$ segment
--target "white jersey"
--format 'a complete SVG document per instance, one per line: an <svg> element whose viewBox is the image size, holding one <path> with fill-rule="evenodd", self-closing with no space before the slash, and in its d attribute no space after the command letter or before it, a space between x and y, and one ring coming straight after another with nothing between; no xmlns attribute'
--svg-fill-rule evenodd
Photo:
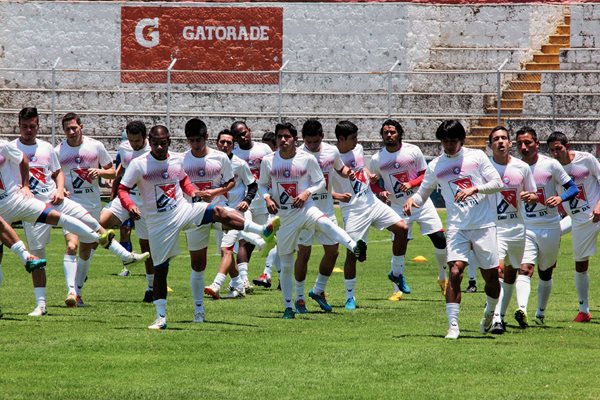
<svg viewBox="0 0 600 400"><path fill-rule="evenodd" d="M200 190L214 189L222 186L222 184L234 178L230 161L226 154L220 151L211 148L207 148L207 154L203 157L197 157L192 154L191 150L186 151L183 156L183 166L192 183ZM224 205L226 201L225 196L220 195L212 199L211 204L216 205ZM203 200L194 197L191 202L199 202Z"/></svg>
<svg viewBox="0 0 600 400"><path fill-rule="evenodd" d="M358 205L365 205L372 204L373 201L378 201L371 190L369 181L365 175L365 169L364 154L362 145L358 144L353 150L345 153L340 154L343 164L352 169L355 173L354 181L334 173L332 181L334 191L339 194L350 193L352 196L348 203L340 202L341 209Z"/></svg>
<svg viewBox="0 0 600 400"><path fill-rule="evenodd" d="M179 183L187 176L183 168L183 156L176 154L169 153L166 160L156 160L150 152L132 160L121 181L124 186L131 188L137 185L141 194L143 207L142 212L145 218L149 219L159 217L164 218L166 224L169 221L170 215L178 206L181 202L185 202L181 188Z"/></svg>
<svg viewBox="0 0 600 400"><path fill-rule="evenodd" d="M428 164L423 181L418 191L413 195L416 205L423 205L423 198L427 198L440 184L441 193L445 201L447 212L447 229L479 229L494 226L496 218L495 214L494 197L479 192L458 203L454 200L456 194L459 190L475 186L480 187L485 184L495 182L498 191L502 185L500 177L483 151L464 147L456 154L452 156L443 153Z"/></svg>
<svg viewBox="0 0 600 400"><path fill-rule="evenodd" d="M579 190L578 195L566 203L564 209L571 215L572 219L575 224L589 222L592 218L592 211L600 199L600 164L596 158L587 152L574 151L575 155L574 159L568 164L563 166L566 173L573 179Z"/></svg>
<svg viewBox="0 0 600 400"><path fill-rule="evenodd" d="M280 215L288 215L298 210L292 207L293 199L316 183L324 181L324 177L315 157L305 152L301 151L296 152L295 156L289 159L282 159L278 150L276 152L266 156L262 160L259 184L262 188L261 192L266 192L269 187L271 196L278 206ZM303 207L308 208L315 204L310 196Z"/></svg>
<svg viewBox="0 0 600 400"><path fill-rule="evenodd" d="M255 179L250 170L248 164L238 157L233 154L230 160L236 186L227 193L227 206L234 208L245 198L247 186L255 182Z"/></svg>
<svg viewBox="0 0 600 400"><path fill-rule="evenodd" d="M48 142L38 139L34 145L27 145L22 143L18 138L9 143L19 149L29 161L29 188L36 198L46 203L51 200L57 188L56 184L52 176L55 172L60 170L61 168L58 158L53 146Z"/></svg>
<svg viewBox="0 0 600 400"><path fill-rule="evenodd" d="M151 149L147 141L145 141L145 146L138 150L134 150L131 145L129 141L124 141L119 145L118 150L119 155L120 153L121 164L123 169L127 168L132 160L146 153L150 152Z"/></svg>
<svg viewBox="0 0 600 400"><path fill-rule="evenodd" d="M261 162L266 155L274 153L272 150L267 144L258 142L252 142L252 147L248 150L244 150L236 146L233 151L233 154L245 161L248 165L256 181L259 180L261 173ZM250 209L256 212L263 213L267 213L265 200L260 196L256 196L253 200Z"/></svg>
<svg viewBox="0 0 600 400"><path fill-rule="evenodd" d="M332 187L330 179L333 175L337 175L336 171L342 169L344 165L341 159L339 151L336 146L323 142L322 141L319 152L312 152L308 150L304 144L299 147L300 150L312 155L316 158L321 169L325 180L325 189L312 195L315 205L322 211L329 216L334 215L333 199L331 195L332 191Z"/></svg>
<svg viewBox="0 0 600 400"><path fill-rule="evenodd" d="M528 165L524 162L514 157L510 157L507 165L498 164L491 158L492 164L499 174L502 179L504 187L500 192L494 194L496 207L497 225L500 231L507 234L507 236L518 236L524 234L524 222L521 210L522 204L520 197L521 191L532 192L536 192L536 187L532 172Z"/></svg>
<svg viewBox="0 0 600 400"><path fill-rule="evenodd" d="M370 171L383 179L384 187L386 191L390 193L390 201L393 207L401 208L409 197L413 195L418 189L418 187L414 187L405 192L400 190L400 185L417 178L420 171L424 171L427 167L425 159L419 147L408 143L402 143L401 148L397 151L391 153L384 147L374 154L371 160L370 167Z"/></svg>
<svg viewBox="0 0 600 400"><path fill-rule="evenodd" d="M70 146L65 139L55 148L65 176L65 187L71 194L71 199L79 203L85 208L89 210L95 209L100 206L100 191L98 178L89 178L89 168L101 168L112 163L112 159L103 144L99 141L89 137L83 136L83 140L81 145L74 147Z"/></svg>
<svg viewBox="0 0 600 400"><path fill-rule="evenodd" d="M12 195L18 192L21 186L21 179L19 165L23 159L23 153L14 146L11 146L9 142L5 140L0 140L0 204L12 201L11 199Z"/></svg>
<svg viewBox="0 0 600 400"><path fill-rule="evenodd" d="M558 195L558 188L569 182L570 178L558 161L545 155L539 154L537 162L529 167L533 174L537 189L538 202L534 204L523 204L525 225L528 227L533 226L540 228L555 228L559 226L560 220L560 216L556 207L552 208L545 204L548 198Z"/></svg>

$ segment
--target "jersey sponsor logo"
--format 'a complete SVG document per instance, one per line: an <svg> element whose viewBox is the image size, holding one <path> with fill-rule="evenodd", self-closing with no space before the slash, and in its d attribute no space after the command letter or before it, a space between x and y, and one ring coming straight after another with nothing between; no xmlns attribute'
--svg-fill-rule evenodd
<svg viewBox="0 0 600 400"><path fill-rule="evenodd" d="M39 193L38 186L47 184L46 175L43 168L39 167L31 167L29 170L30 174L29 183L30 190L35 194Z"/></svg>
<svg viewBox="0 0 600 400"><path fill-rule="evenodd" d="M392 183L393 191L397 198L398 197L403 197L404 193L401 189L402 182L403 183L408 182L408 172L402 172L400 173L390 174L390 179Z"/></svg>
<svg viewBox="0 0 600 400"><path fill-rule="evenodd" d="M173 209L177 206L176 201L176 183L171 183L169 184L163 184L155 185L155 198L156 202L157 212L165 212Z"/></svg>
<svg viewBox="0 0 600 400"><path fill-rule="evenodd" d="M448 182L450 188L455 195L460 191L464 189L470 188L474 186L471 177L467 176L467 177L455 179ZM475 205L479 203L479 195L474 195L467 198L460 202L455 203L460 207L471 206Z"/></svg>
<svg viewBox="0 0 600 400"><path fill-rule="evenodd" d="M209 189L212 187L212 183L209 181L198 181L192 183L201 191ZM193 197L192 200L193 203L200 202L204 201L202 199L197 197Z"/></svg>
<svg viewBox="0 0 600 400"><path fill-rule="evenodd" d="M280 194L279 199L280 197L280 204L283 205L289 203L287 202L296 197L297 197L298 185L297 183L277 183Z"/></svg>
<svg viewBox="0 0 600 400"><path fill-rule="evenodd" d="M516 190L503 190L499 192L500 196L500 199L497 205L497 212L499 219L505 219L507 218L506 214L516 214L517 210L517 195Z"/></svg>
<svg viewBox="0 0 600 400"><path fill-rule="evenodd" d="M587 195L585 191L583 183L578 185L579 192L574 199L569 200L569 206L573 213L575 213L589 209L588 205Z"/></svg>
<svg viewBox="0 0 600 400"><path fill-rule="evenodd" d="M351 182L354 194L358 194L365 191L366 191L366 184L367 180L363 169L359 169L361 170L355 172L355 180Z"/></svg>
<svg viewBox="0 0 600 400"><path fill-rule="evenodd" d="M74 194L88 193L93 192L92 183L93 179L89 175L89 169L85 168L79 168L75 169L71 169L70 173L71 177L71 181L74 189Z"/></svg>
<svg viewBox="0 0 600 400"><path fill-rule="evenodd" d="M527 217L533 217L545 215L547 214L547 208L545 204L546 198L544 188L539 188L535 191L538 198L538 202L532 204L528 203L525 204L525 209ZM537 212L540 215L536 215Z"/></svg>

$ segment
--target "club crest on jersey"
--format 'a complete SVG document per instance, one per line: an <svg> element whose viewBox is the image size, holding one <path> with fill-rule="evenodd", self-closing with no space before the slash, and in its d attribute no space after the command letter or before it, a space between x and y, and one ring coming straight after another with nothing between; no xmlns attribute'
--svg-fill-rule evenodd
<svg viewBox="0 0 600 400"><path fill-rule="evenodd" d="M33 162L37 161L37 157L34 155L32 155L30 159L31 162Z"/></svg>
<svg viewBox="0 0 600 400"><path fill-rule="evenodd" d="M291 173L290 174L290 170L284 170L283 172L283 176L287 178L290 177Z"/></svg>
<svg viewBox="0 0 600 400"><path fill-rule="evenodd" d="M155 185L155 198L156 202L157 212L164 212L173 209L177 206L176 201L176 184L173 183L169 184Z"/></svg>
<svg viewBox="0 0 600 400"><path fill-rule="evenodd" d="M354 168L356 167L356 163L355 160L352 160L350 163L351 167Z"/></svg>
<svg viewBox="0 0 600 400"><path fill-rule="evenodd" d="M400 168L400 164L399 162L395 162L394 164L394 168L396 169Z"/></svg>
<svg viewBox="0 0 600 400"><path fill-rule="evenodd" d="M454 167L453 169L453 173L456 174L460 174L461 169L459 168L461 167Z"/></svg>
<svg viewBox="0 0 600 400"><path fill-rule="evenodd" d="M165 171L161 174L162 178L166 179L170 176L169 175L168 171Z"/></svg>
<svg viewBox="0 0 600 400"><path fill-rule="evenodd" d="M502 181L504 182L502 183L509 184L510 182L510 177L506 176L504 177L503 177Z"/></svg>
<svg viewBox="0 0 600 400"><path fill-rule="evenodd" d="M81 163L81 157L77 156L75 159L75 161L78 165L79 164Z"/></svg>
<svg viewBox="0 0 600 400"><path fill-rule="evenodd" d="M279 187L280 196L280 204L284 205L288 203L293 198L297 197L297 183L276 183Z"/></svg>
<svg viewBox="0 0 600 400"><path fill-rule="evenodd" d="M198 174L199 176L204 177L206 174L205 170L203 169L199 169Z"/></svg>

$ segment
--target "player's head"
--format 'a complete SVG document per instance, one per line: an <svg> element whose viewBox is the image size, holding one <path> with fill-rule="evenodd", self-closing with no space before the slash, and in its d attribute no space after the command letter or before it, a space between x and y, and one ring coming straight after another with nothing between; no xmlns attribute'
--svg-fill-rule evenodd
<svg viewBox="0 0 600 400"><path fill-rule="evenodd" d="M309 151L314 152L319 152L321 144L324 137L322 125L318 120L314 119L309 119L303 124L302 131L302 136L305 146Z"/></svg>
<svg viewBox="0 0 600 400"><path fill-rule="evenodd" d="M295 144L297 137L297 130L294 125L289 122L284 122L276 124L275 128L275 132L277 139L277 145L280 151L285 152L289 152L292 148L295 148Z"/></svg>
<svg viewBox="0 0 600 400"><path fill-rule="evenodd" d="M129 122L126 126L125 131L126 131L127 139L134 150L138 150L142 149L145 145L146 138L147 134L147 129L144 123L138 120L134 120Z"/></svg>
<svg viewBox="0 0 600 400"><path fill-rule="evenodd" d="M438 127L436 131L436 138L441 141L445 153L449 155L454 155L460 151L464 143L466 136L466 132L463 125L457 120L444 120Z"/></svg>
<svg viewBox="0 0 600 400"><path fill-rule="evenodd" d="M234 135L236 141L241 148L246 150L252 148L252 136L251 131L248 127L245 121L238 120L234 122L231 126L230 130Z"/></svg>
<svg viewBox="0 0 600 400"><path fill-rule="evenodd" d="M495 126L491 131L488 138L489 142L489 147L491 148L494 155L497 156L507 155L509 153L512 143L510 139L510 135L509 131L506 127L502 126Z"/></svg>
<svg viewBox="0 0 600 400"><path fill-rule="evenodd" d="M267 144L274 152L277 148L276 134L272 131L268 131L263 134L263 135L261 139L262 143L263 143Z"/></svg>
<svg viewBox="0 0 600 400"><path fill-rule="evenodd" d="M548 136L547 142L549 149L551 156L559 161L569 163L569 139L563 132L555 131Z"/></svg>
<svg viewBox="0 0 600 400"><path fill-rule="evenodd" d="M517 140L519 136L524 135L529 135L534 139L532 140L538 141L538 137L536 132L532 127L528 126L524 126L518 130L515 134L515 140Z"/></svg>
<svg viewBox="0 0 600 400"><path fill-rule="evenodd" d="M352 150L356 147L358 134L358 128L353 122L346 120L338 122L335 128L335 135L338 142L337 146L340 152L344 153Z"/></svg>
<svg viewBox="0 0 600 400"><path fill-rule="evenodd" d="M234 139L233 135L229 129L222 129L218 134L216 140L217 149L225 153L229 156L232 154L234 143Z"/></svg>
<svg viewBox="0 0 600 400"><path fill-rule="evenodd" d="M533 162L537 157L539 150L539 142L537 134L534 129L528 126L524 126L516 132L515 137L516 144L518 152L521 154L523 160L527 162Z"/></svg>
<svg viewBox="0 0 600 400"><path fill-rule="evenodd" d="M67 140L70 145L77 145L81 144L82 140L82 131L83 125L80 116L73 112L69 112L62 117L61 123Z"/></svg>
<svg viewBox="0 0 600 400"><path fill-rule="evenodd" d="M24 144L35 144L35 140L38 132L39 124L39 118L37 108L31 107L27 107L22 109L19 113L18 120L19 125L20 141Z"/></svg>
<svg viewBox="0 0 600 400"><path fill-rule="evenodd" d="M186 122L184 130L188 143L193 151L203 151L206 146L206 141L208 137L207 128L206 124L201 120L197 118L192 118Z"/></svg>
<svg viewBox="0 0 600 400"><path fill-rule="evenodd" d="M169 131L167 127L162 125L156 125L151 128L149 132L149 143L151 148L151 152L153 156L157 159L162 160L166 159L168 154L168 149L171 143Z"/></svg>
<svg viewBox="0 0 600 400"><path fill-rule="evenodd" d="M396 146L402 142L402 138L404 132L402 127L398 121L391 119L387 119L382 125L380 131L380 135L383 141L386 146Z"/></svg>

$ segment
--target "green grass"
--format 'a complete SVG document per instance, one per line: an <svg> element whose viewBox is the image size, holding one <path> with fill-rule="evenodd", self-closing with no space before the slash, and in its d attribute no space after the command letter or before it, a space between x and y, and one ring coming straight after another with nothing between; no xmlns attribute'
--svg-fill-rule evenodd
<svg viewBox="0 0 600 400"><path fill-rule="evenodd" d="M244 300L206 301L206 324L192 324L193 309L189 284L189 258L184 252L171 265L169 284L175 291L169 295L168 311L169 329L158 333L145 328L154 319L154 307L141 302L146 284L140 267L133 267L134 275L127 278L116 276L122 267L108 251L97 250L83 296L90 307L68 310L64 305L65 288L62 267L63 242L59 230L54 230L52 243L48 249L48 316L36 320L26 315L35 307L30 278L12 253L5 251L4 283L0 291L0 304L5 315L0 321L0 398L32 399L209 398L213 399L294 398L321 399L428 399L432 398L497 399L600 399L600 327L596 318L589 324L571 323L577 311L570 235L564 238L547 315L547 327L521 330L509 315L509 333L500 336L480 335L478 326L485 300L479 278L480 293L463 295L460 317L461 337L457 342L443 339L447 327L444 302L437 286L434 252L428 239L419 236L410 244L407 259L421 254L430 260L424 263L407 262L406 276L414 292L395 304L386 300L392 289L386 276L390 265L390 245L388 233L371 230L368 261L359 265L357 288L358 311L344 311L343 273L333 273L327 293L335 311L324 315L312 300L306 299L310 313L289 321L282 320L282 299L279 291L259 289ZM592 314L600 316L600 279L596 257L591 260L590 291ZM315 247L305 290L312 286L321 251ZM211 247L206 284L212 281L218 259ZM249 270L252 278L262 273L263 258L256 257ZM533 279L530 314L535 310L537 278ZM514 310L514 299L508 313Z"/></svg>

